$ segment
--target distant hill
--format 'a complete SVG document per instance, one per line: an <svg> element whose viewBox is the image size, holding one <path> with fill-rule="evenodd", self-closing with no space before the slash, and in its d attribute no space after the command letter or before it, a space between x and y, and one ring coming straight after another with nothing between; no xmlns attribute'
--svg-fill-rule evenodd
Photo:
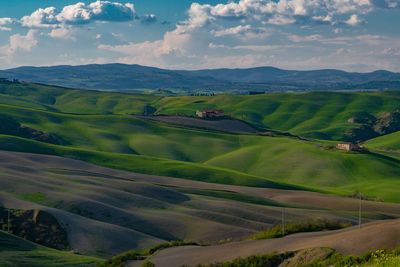
<svg viewBox="0 0 400 267"><path fill-rule="evenodd" d="M271 67L263 67L244 69L222 69L187 71L162 69L137 65L111 64L103 65L65 66L39 67L22 67L0 71L0 78L15 79L32 82L49 84L74 88L105 90L124 92L130 91L147 92L154 90L158 94L162 94L163 90L169 94L200 94L208 92L225 93L273 92L302 91L329 90L387 90L400 89L400 74L382 70L366 73L353 73L337 70L322 70L306 71L284 70Z"/></svg>

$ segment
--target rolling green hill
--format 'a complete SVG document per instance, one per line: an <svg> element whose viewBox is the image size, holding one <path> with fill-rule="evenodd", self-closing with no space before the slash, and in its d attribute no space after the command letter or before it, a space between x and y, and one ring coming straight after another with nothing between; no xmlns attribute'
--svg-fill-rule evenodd
<svg viewBox="0 0 400 267"><path fill-rule="evenodd" d="M392 91L372 93L344 93L318 92L295 94L234 95L166 97L165 98L138 94L125 94L78 90L27 83L4 83L0 84L0 103L58 112L84 114L150 114L155 111L159 114L166 114L173 115L180 114L193 116L196 110L211 108L223 109L226 113L236 118L244 120L255 125L289 132L311 138L330 140L350 140L345 132L360 125L348 122L351 117L368 114L375 115L389 111L393 111L399 108L400 96L400 91Z"/></svg>
<svg viewBox="0 0 400 267"><path fill-rule="evenodd" d="M204 97L158 97L135 94L124 94L78 90L27 83L4 82L0 82L0 121L14 125L15 131L2 124L0 138L0 205L20 209L42 209L64 223L72 247L81 253L102 257L133 249L142 249L165 241L190 239L199 242L217 242L228 237L238 240L272 225L281 219L281 208L285 206L288 221L297 221L317 217L356 223L358 200L342 196L356 196L359 191L370 200L400 203L400 175L399 132L368 140L366 144L370 152L346 152L334 148L337 142L348 139L347 132L362 124L347 122L351 118L370 117L397 109L400 102L400 92L358 93L328 93L241 95L223 95ZM40 247L0 232L0 264L11 262L20 266L65 266L97 262L97 258L85 258ZM184 115L192 117L195 111L209 108L223 109L227 114L258 127L259 132L249 131L240 133L213 129L190 120L193 125L180 123L175 120L156 120L151 116L133 116L137 114ZM363 220L368 221L387 218L397 218L400 213L399 204L373 201L364 201ZM36 141L32 136L18 135L19 129L27 127L38 134L53 136L57 142ZM274 130L287 131L292 134L283 133ZM301 135L315 140L297 137Z"/></svg>
<svg viewBox="0 0 400 267"><path fill-rule="evenodd" d="M400 132L396 132L391 134L376 138L373 139L367 142L366 145L369 148L381 149L390 151L400 153Z"/></svg>
<svg viewBox="0 0 400 267"><path fill-rule="evenodd" d="M59 112L85 114L109 114L113 113L122 114L129 113L142 114L148 104L159 99L159 97L136 94L111 93L94 91L78 90L46 85L29 83L9 82L0 82L0 103L5 104Z"/></svg>
<svg viewBox="0 0 400 267"><path fill-rule="evenodd" d="M400 101L400 92L358 93L336 93L270 94L249 96L237 95L222 95L206 97L168 97L164 98L131 94L118 94L77 90L22 83L1 84L1 94L9 98L0 98L2 101L21 106L0 105L0 114L10 116L23 125L48 133L52 133L61 139L64 146L50 146L21 139L9 140L1 145L3 149L71 156L98 164L139 172L231 184L266 186L272 181L315 189L321 189L342 194L350 194L356 190L361 190L372 197L381 197L388 201L400 201L396 189L399 166L398 158L374 153L361 154L343 152L327 148L335 144L325 141L313 142L283 137L269 137L253 135L226 134L185 128L126 115L126 113L142 113L155 107L158 114L177 114L192 115L195 110L209 108L221 108L231 115L261 127L268 127L308 137L329 140L346 140L345 131L359 124L347 122L349 118L367 114L375 115L385 111L396 110ZM368 146L374 149L381 140L391 140L396 133L369 141ZM69 114L59 112L78 113ZM134 166L128 162L135 162Z"/></svg>
<svg viewBox="0 0 400 267"><path fill-rule="evenodd" d="M36 267L77 266L82 266L97 263L102 261L102 259L80 255L60 251L44 247L14 236L1 231L0 232L0 266L9 267L7 266L24 267Z"/></svg>
<svg viewBox="0 0 400 267"><path fill-rule="evenodd" d="M232 95L221 95L210 97L166 97L154 104L160 114L176 114L193 115L194 111L210 108L215 108L222 109L227 113L237 118L241 119L259 126L285 131L311 138L330 140L346 140L347 138L345 134L346 130L358 126L347 121L347 120L364 112L375 115L385 111L394 111L399 107L400 97L400 91L393 91L391 92L367 93L340 93L318 92L295 94L268 94L248 96Z"/></svg>
<svg viewBox="0 0 400 267"><path fill-rule="evenodd" d="M57 155L79 159L105 166L143 173L229 184L268 187L289 188L288 183L297 186L303 186L316 190L320 189L341 194L350 194L356 190L360 190L372 197L381 197L388 201L400 201L397 191L399 163L396 159L372 153L351 153L330 149L331 142L313 142L284 137L274 137L217 133L166 126L156 122L125 115L83 115L63 114L4 105L0 105L0 114L5 114L14 118L22 124L42 131L54 133L63 140L64 146L51 145L21 138L6 136L1 137L0 149L7 150Z"/></svg>

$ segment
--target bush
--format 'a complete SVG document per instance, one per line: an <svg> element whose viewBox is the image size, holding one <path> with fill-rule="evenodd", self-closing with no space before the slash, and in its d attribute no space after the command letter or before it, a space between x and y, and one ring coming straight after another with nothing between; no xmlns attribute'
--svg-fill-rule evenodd
<svg viewBox="0 0 400 267"><path fill-rule="evenodd" d="M315 220L310 222L303 222L297 223L285 224L285 234L282 233L282 226L283 225L279 224L265 231L256 234L249 238L251 240L256 240L274 238L280 237L291 234L295 233L306 232L311 232L329 230L333 230L345 228L352 225L349 223L335 222L319 219Z"/></svg>
<svg viewBox="0 0 400 267"><path fill-rule="evenodd" d="M171 247L183 246L192 245L199 245L198 243L185 241L170 241L153 247L148 249L143 252L129 251L116 256L102 263L97 264L96 267L125 267L127 261L134 260L145 260L149 256L163 249ZM141 265L149 267L154 266L154 264L147 260L142 264L153 264L151 265Z"/></svg>
<svg viewBox="0 0 400 267"><path fill-rule="evenodd" d="M146 261L142 263L141 267L155 267L155 263L154 265L151 261L147 260Z"/></svg>
<svg viewBox="0 0 400 267"><path fill-rule="evenodd" d="M208 265L197 265L197 267L271 267L278 266L286 259L293 257L295 253L293 252L285 252L287 253L276 254L278 253L263 255L250 256L246 258L239 258L234 260L230 262L220 263L216 263Z"/></svg>

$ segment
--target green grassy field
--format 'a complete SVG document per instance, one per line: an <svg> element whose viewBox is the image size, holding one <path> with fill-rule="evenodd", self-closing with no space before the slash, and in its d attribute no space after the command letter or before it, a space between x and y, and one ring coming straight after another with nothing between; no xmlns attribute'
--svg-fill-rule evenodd
<svg viewBox="0 0 400 267"><path fill-rule="evenodd" d="M23 266L30 267L36 267L77 266L83 266L97 263L102 261L102 259L69 253L56 250L44 247L6 233L1 231L0 232L0 266L5 267Z"/></svg>
<svg viewBox="0 0 400 267"><path fill-rule="evenodd" d="M366 145L369 148L386 150L388 151L400 153L400 131L395 133L390 134L376 138L375 138L367 142Z"/></svg>
<svg viewBox="0 0 400 267"><path fill-rule="evenodd" d="M0 103L68 113L93 114L143 114L153 111L152 107L156 108L159 114L173 114L194 115L195 111L210 108L218 108L235 117L260 126L285 131L312 138L331 140L346 140L345 131L356 125L346 122L350 118L364 112L376 115L385 111L393 111L399 108L400 91L391 91L371 93L346 93L318 92L290 94L234 95L200 96L160 97L136 94L125 94L77 90L26 83L22 84L0 85Z"/></svg>
<svg viewBox="0 0 400 267"><path fill-rule="evenodd" d="M143 173L176 177L219 183L268 187L286 187L292 183L295 187L304 186L313 190L324 190L340 194L350 194L356 190L362 191L371 198L380 197L387 201L400 201L397 190L400 163L398 159L374 153L351 153L327 148L334 143L324 141L310 142L287 137L273 137L216 133L165 126L149 120L145 120L126 115L87 115L65 114L6 105L0 105L0 113L13 117L22 124L42 131L54 133L63 140L65 146L50 146L46 144L10 137L0 145L0 149L67 156L105 166Z"/></svg>
<svg viewBox="0 0 400 267"><path fill-rule="evenodd" d="M35 203L45 208L55 208L63 220L76 223L81 229L68 229L73 237L85 235L90 246L86 247L75 239L74 245L89 255L108 256L119 251L118 242L125 242L124 249L141 248L166 240L192 238L196 241L217 241L225 238L249 236L280 220L282 206L287 208L289 222L322 216L329 218L344 218L352 222L357 213L353 207L327 206L310 205L307 194L314 194L303 190L351 196L356 190L371 199L378 198L387 202L400 202L399 190L400 186L400 134L396 133L369 140L366 145L371 151L365 153L349 152L333 149L336 142L346 139L345 131L356 126L346 120L365 111L373 115L397 109L400 98L400 92L358 93L324 93L245 95L222 95L206 97L167 97L74 90L51 86L24 84L0 84L0 115L11 117L23 125L47 133L54 133L61 141L60 146L9 135L0 135L0 150L23 152L61 156L51 168L36 155L20 164L21 155L7 162L7 154L0 162L0 199L11 199L9 203ZM206 108L220 108L230 115L259 127L266 127L316 139L307 140L288 135L265 136L254 134L232 134L135 117L128 114L147 114L156 111L160 114L193 116L194 112ZM43 248L0 232L0 266L44 266L65 266L93 263L99 260ZM296 200L275 200L270 192L253 196L249 187L298 190L289 194L304 193ZM363 214L366 220L397 217L396 209L385 208L395 204L370 202L385 210L371 208ZM68 162L64 165L65 158L81 160L100 166L140 173L111 175L114 170L98 170L96 166ZM218 187L214 184L246 186L241 193ZM213 183L202 189L192 180ZM170 185L168 177L188 179ZM141 174L165 176L164 178L141 178ZM336 197L341 201L358 204L356 200ZM82 171L90 168L97 169L93 173Z"/></svg>
<svg viewBox="0 0 400 267"><path fill-rule="evenodd" d="M146 106L153 101L157 101L160 97L151 96L139 94L132 94L114 93L84 90L67 89L67 88L28 83L0 84L0 103L46 110L69 113L92 114L110 114L115 113L122 114L129 113L142 114Z"/></svg>
<svg viewBox="0 0 400 267"><path fill-rule="evenodd" d="M12 136L0 135L0 149L5 150L53 155L61 156L74 159L78 159L102 166L140 173L175 177L214 183L238 185L287 189L300 189L307 187L296 186L274 181L263 177L247 174L228 169L187 162L177 161L147 156L94 151L48 144L22 138Z"/></svg>
<svg viewBox="0 0 400 267"><path fill-rule="evenodd" d="M379 114L384 111L392 111L397 109L400 98L400 91L389 91L391 92L367 93L343 93L317 92L294 94L269 94L249 96L231 95L221 95L210 97L191 97L187 96L177 97L168 97L158 101L154 104L158 109L160 114L179 114L192 115L195 110L199 110L207 108L215 108L222 109L227 113L233 116L247 121L257 125L290 132L296 134L312 138L331 140L340 140L345 139L345 130L355 126L346 120L362 112L367 112L373 115Z"/></svg>

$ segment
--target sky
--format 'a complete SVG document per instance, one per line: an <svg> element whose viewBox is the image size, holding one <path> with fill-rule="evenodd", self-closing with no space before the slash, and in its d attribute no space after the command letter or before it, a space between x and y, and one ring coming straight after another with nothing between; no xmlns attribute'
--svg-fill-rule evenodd
<svg viewBox="0 0 400 267"><path fill-rule="evenodd" d="M203 0L199 1L181 0L117 0L113 1L45 0L0 0L0 70L21 66L77 65L115 63L137 64L170 69L182 69L245 68L261 66L272 66L285 69L308 70L332 68L358 72L365 72L383 69L400 73L400 0Z"/></svg>

